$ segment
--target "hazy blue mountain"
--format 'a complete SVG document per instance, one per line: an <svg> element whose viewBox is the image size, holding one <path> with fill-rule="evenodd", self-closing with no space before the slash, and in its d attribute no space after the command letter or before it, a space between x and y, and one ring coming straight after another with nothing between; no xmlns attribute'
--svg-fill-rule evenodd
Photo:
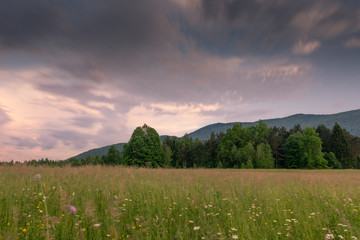
<svg viewBox="0 0 360 240"><path fill-rule="evenodd" d="M360 110L354 110L352 111L344 112L335 114L325 115L303 114L298 114L282 118L271 119L263 120L269 127L277 126L278 127L284 127L289 130L297 124L299 124L303 129L307 126L311 126L315 128L322 124L331 129L337 121L343 129L344 128L352 134L356 136L360 136ZM231 128L234 124L241 123L243 127L258 125L258 121L254 122L244 122L222 123L218 123L206 126L195 131L187 135L193 138L193 139L197 137L202 140L206 140L210 138L212 132L216 133L225 132L229 128Z"/></svg>
<svg viewBox="0 0 360 240"><path fill-rule="evenodd" d="M282 118L271 119L263 120L269 127L277 126L278 127L284 127L288 130L292 128L297 124L301 124L300 125L303 129L307 126L311 126L315 128L319 125L322 124L331 129L337 121L343 129L344 128L352 134L356 136L360 136L360 110L354 110L352 111L345 112L334 114L325 115L305 114L297 114L290 116ZM253 126L258 125L258 121L254 122L243 122L221 123L212 124L199 129L189 134L188 135L194 139L198 137L198 138L202 140L206 140L210 138L212 132L216 133L225 132L228 128L232 128L233 124L242 123L242 127ZM99 148L93 149L75 156L77 158L82 159L86 157L91 155L95 156L97 155L102 156L107 154L109 149L111 145ZM125 143L119 143L114 145L122 152ZM162 142L166 136L160 136Z"/></svg>

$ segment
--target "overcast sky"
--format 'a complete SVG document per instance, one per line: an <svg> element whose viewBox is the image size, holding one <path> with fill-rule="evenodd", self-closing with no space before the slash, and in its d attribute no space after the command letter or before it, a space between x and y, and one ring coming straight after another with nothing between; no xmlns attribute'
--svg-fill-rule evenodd
<svg viewBox="0 0 360 240"><path fill-rule="evenodd" d="M146 123L157 130L160 135L171 135L182 136L206 125L218 122L251 121L287 116L298 113L310 113L329 114L360 108L360 0L303 0L299 1L281 0L56 0L1 1L0 16L0 160L25 160L42 158L64 159L90 149L121 142L127 142L136 127Z"/></svg>

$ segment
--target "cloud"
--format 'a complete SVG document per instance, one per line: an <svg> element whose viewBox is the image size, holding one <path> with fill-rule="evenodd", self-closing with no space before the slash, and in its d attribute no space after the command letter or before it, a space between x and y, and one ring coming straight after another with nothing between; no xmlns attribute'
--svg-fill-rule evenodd
<svg viewBox="0 0 360 240"><path fill-rule="evenodd" d="M28 138L26 137L22 137L12 136L11 139L17 143L15 145L19 148L35 148L40 146L36 139Z"/></svg>
<svg viewBox="0 0 360 240"><path fill-rule="evenodd" d="M329 56L333 45L343 49L344 41L346 47L356 47L360 18L358 1L308 0L292 2L280 0L182 0L112 1L100 2L95 0L83 1L64 0L56 3L43 0L24 1L14 0L5 2L0 10L0 94L2 98L0 113L0 125L6 124L6 128L0 137L0 142L11 142L39 156L41 151L55 154L54 149L63 149L74 152L128 140L133 128L146 122L159 129L162 133L183 135L183 133L212 122L253 117L257 114L271 114L262 106L270 102L287 102L296 101L309 94L322 80L313 78L320 72L328 72L321 64L323 59L337 59ZM12 140L5 136L16 136ZM15 150L8 151L16 156ZM353 70L354 79L358 74ZM174 123L179 126L175 130Z"/></svg>
<svg viewBox="0 0 360 240"><path fill-rule="evenodd" d="M306 8L298 12L291 21L290 25L296 28L298 31L297 35L301 37L328 39L333 39L346 34L352 34L357 27L359 18L358 16L359 2L344 2L340 3L336 1L313 1L309 8Z"/></svg>
<svg viewBox="0 0 360 240"><path fill-rule="evenodd" d="M314 51L318 49L321 45L320 41L316 41L304 42L300 40L300 41L295 44L293 48L293 54L298 54L305 55L313 53Z"/></svg>
<svg viewBox="0 0 360 240"><path fill-rule="evenodd" d="M87 1L76 1L66 0L56 3L50 3L44 0L36 0L29 2L23 2L16 0L4 4L2 9L7 9L1 15L2 24L0 28L1 46L6 49L21 49L30 51L35 49L43 54L50 51L57 56L75 55L79 52L90 52L93 57L106 54L108 58L121 54L129 56L135 52L139 53L143 51L155 50L166 44L167 38L176 33L171 26L166 15L171 9L172 4L166 1L160 2L152 0L144 1L140 4L132 1L109 1L105 4L93 0ZM42 45L47 42L46 48ZM166 32L166 37L162 34Z"/></svg>
<svg viewBox="0 0 360 240"><path fill-rule="evenodd" d="M92 136L92 134L86 134L74 131L64 130L51 130L50 132L50 136L51 136L59 141L60 141L66 146L73 146L79 149L81 149L87 146Z"/></svg>
<svg viewBox="0 0 360 240"><path fill-rule="evenodd" d="M311 1L306 0L294 2L274 0L263 1L231 0L226 1L206 0L202 0L200 9L197 15L188 17L187 32L194 33L195 42L197 47L209 51L220 51L227 54L269 54L273 55L279 53L279 48L284 49L292 50L292 43L299 39L317 39L320 41L334 39L359 31L359 11L360 3L353 1L321 1L323 0Z"/></svg>
<svg viewBox="0 0 360 240"><path fill-rule="evenodd" d="M200 104L185 104L167 103L147 104L145 103L132 109L127 115L127 125L130 129L134 129L138 126L140 126L145 123L153 127L161 134L181 136L187 131L190 132L200 127L209 121L210 117L206 115L210 112L215 111L219 108L219 104L208 105ZM186 121L185 119L191 119L191 122ZM183 119L183 121L179 121L179 119Z"/></svg>
<svg viewBox="0 0 360 240"><path fill-rule="evenodd" d="M360 38L351 38L347 40L345 44L345 47L352 48L359 48L360 46Z"/></svg>
<svg viewBox="0 0 360 240"><path fill-rule="evenodd" d="M6 112L6 111L0 108L0 126L5 124L11 121L11 119Z"/></svg>

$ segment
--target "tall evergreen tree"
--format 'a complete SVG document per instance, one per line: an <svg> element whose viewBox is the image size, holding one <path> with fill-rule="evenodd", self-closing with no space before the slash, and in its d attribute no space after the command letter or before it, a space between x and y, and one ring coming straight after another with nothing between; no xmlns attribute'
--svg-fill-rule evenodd
<svg viewBox="0 0 360 240"><path fill-rule="evenodd" d="M280 128L274 127L270 129L270 132L268 140L268 141L271 147L272 152L275 159L275 168L285 168L285 149L286 139L288 138L289 134L285 127Z"/></svg>
<svg viewBox="0 0 360 240"><path fill-rule="evenodd" d="M205 156L204 145L202 141L198 138L197 137L194 141L193 146L193 157L194 161L193 165L195 165L199 167L205 165L204 160L205 162Z"/></svg>
<svg viewBox="0 0 360 240"><path fill-rule="evenodd" d="M350 147L345 137L344 131L343 130L338 123L335 123L335 124L332 130L331 141L331 147L332 151L341 164L343 168L353 168L353 164L351 156Z"/></svg>
<svg viewBox="0 0 360 240"><path fill-rule="evenodd" d="M206 162L204 167L206 167L215 168L217 165L217 150L220 139L218 134L217 137L214 133L213 131L210 138L210 139L206 141L204 145Z"/></svg>
<svg viewBox="0 0 360 240"><path fill-rule="evenodd" d="M317 127L316 131L318 134L322 142L322 150L325 152L331 152L331 130L324 125L322 124Z"/></svg>

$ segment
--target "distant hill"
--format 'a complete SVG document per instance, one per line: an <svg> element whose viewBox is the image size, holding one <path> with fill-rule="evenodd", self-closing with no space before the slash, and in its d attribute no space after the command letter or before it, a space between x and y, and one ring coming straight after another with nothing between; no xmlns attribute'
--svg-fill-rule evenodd
<svg viewBox="0 0 360 240"><path fill-rule="evenodd" d="M352 134L356 136L360 136L360 110L355 110L334 114L325 115L303 114L297 114L290 116L282 118L271 119L263 120L269 127L277 126L278 127L284 127L288 130L292 128L297 124L301 124L300 125L303 129L307 126L311 126L315 128L322 124L331 129L337 121L343 129L344 128ZM216 133L225 132L228 128L232 128L234 124L242 123L242 127L254 126L258 124L258 121L254 122L244 122L222 123L218 123L209 125L199 129L187 135L194 139L198 137L201 140L206 140L210 138L212 132ZM111 145L99 148L93 149L75 156L77 158L82 159L92 155L95 156L97 155L102 156L107 154L109 149ZM125 143L119 143L114 146L122 152ZM162 142L166 136L160 136Z"/></svg>
<svg viewBox="0 0 360 240"><path fill-rule="evenodd" d="M112 145L107 145L109 146L106 146L90 150L75 156L73 157L76 158L81 159L85 158L89 156L97 156L97 155L101 157L107 154L109 149ZM112 144L120 151L122 151L126 143L116 143L118 144ZM164 140L166 136L167 135L161 136L160 137L161 141L165 141Z"/></svg>
<svg viewBox="0 0 360 240"><path fill-rule="evenodd" d="M109 149L112 145L108 145L110 146L106 146L90 150L75 156L73 157L76 158L81 159L85 158L89 156L98 156L102 157L102 156L107 154ZM118 143L113 145L120 151L122 151L125 144L126 143Z"/></svg>
<svg viewBox="0 0 360 240"><path fill-rule="evenodd" d="M292 128L298 123L303 128L310 126L315 128L322 124L331 129L337 121L343 129L344 128L352 134L356 136L360 136L360 110L354 110L352 111L344 112L335 114L325 115L303 114L297 114L290 116L282 118L271 119L263 120L269 127L277 126L278 127L284 127L288 130ZM242 127L254 126L258 124L258 121L254 122L244 122L222 123L218 123L206 126L195 131L187 135L193 138L198 138L202 140L206 140L210 138L212 132L216 133L225 132L228 128L232 128L234 124L242 123Z"/></svg>

